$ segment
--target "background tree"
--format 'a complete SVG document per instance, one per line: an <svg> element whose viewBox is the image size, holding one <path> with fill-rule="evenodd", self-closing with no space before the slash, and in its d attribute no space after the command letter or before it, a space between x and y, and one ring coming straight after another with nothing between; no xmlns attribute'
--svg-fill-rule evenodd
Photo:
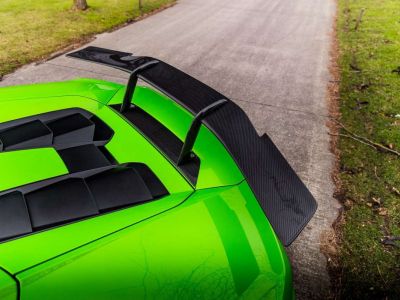
<svg viewBox="0 0 400 300"><path fill-rule="evenodd" d="M143 6L142 0L138 0L139 8L140 13L142 14L142 10Z"/></svg>
<svg viewBox="0 0 400 300"><path fill-rule="evenodd" d="M87 1L85 0L74 0L74 7L79 10L86 10L88 7Z"/></svg>

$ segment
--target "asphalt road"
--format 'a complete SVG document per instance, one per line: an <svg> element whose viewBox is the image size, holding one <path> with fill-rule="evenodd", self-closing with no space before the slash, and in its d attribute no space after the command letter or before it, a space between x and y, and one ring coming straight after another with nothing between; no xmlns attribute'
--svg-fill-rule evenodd
<svg viewBox="0 0 400 300"><path fill-rule="evenodd" d="M218 90L236 102L247 112L258 131L268 133L317 199L319 207L315 216L294 244L287 249L292 263L296 290L300 299L324 298L329 288L329 277L326 270L326 259L320 251L320 236L323 231L329 229L337 214L338 205L332 196L334 187L330 176L334 158L329 149L329 139L325 122L328 114L327 92L326 87L330 77L328 70L331 28L333 23L335 8L334 0L181 0L175 6L117 31L100 35L92 44L142 55L154 56L175 65ZM62 56L39 65L29 65L8 76L1 82L1 86L40 82L64 80L77 77L101 78L124 83L127 75L115 70L69 59Z"/></svg>

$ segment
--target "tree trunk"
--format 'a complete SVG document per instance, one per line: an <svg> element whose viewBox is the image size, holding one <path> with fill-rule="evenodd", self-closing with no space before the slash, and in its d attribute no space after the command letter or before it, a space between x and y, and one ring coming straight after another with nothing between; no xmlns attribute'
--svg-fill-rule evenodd
<svg viewBox="0 0 400 300"><path fill-rule="evenodd" d="M142 10L143 6L142 0L137 1L139 2L139 8L140 14L142 14Z"/></svg>
<svg viewBox="0 0 400 300"><path fill-rule="evenodd" d="M74 7L79 10L86 10L88 7L86 0L74 0Z"/></svg>

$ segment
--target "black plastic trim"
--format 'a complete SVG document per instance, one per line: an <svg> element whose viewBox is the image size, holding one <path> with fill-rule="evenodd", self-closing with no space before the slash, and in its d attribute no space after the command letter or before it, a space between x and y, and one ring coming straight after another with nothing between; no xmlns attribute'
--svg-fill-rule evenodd
<svg viewBox="0 0 400 300"><path fill-rule="evenodd" d="M47 127L53 132L53 144L66 144L71 143L72 140L74 143L89 142L94 140L95 124L78 112L64 117L53 120L47 123Z"/></svg>
<svg viewBox="0 0 400 300"><path fill-rule="evenodd" d="M97 204L100 211L107 211L111 209L128 206L148 201L154 199L149 189L146 185L144 181L136 170L132 168L121 167L119 168L114 168L87 178L85 180ZM109 189L111 185L113 189Z"/></svg>
<svg viewBox="0 0 400 300"><path fill-rule="evenodd" d="M28 149L46 147L53 147L59 150L75 146L92 143L98 146L105 145L112 137L114 133L112 129L99 118L83 109L75 108L70 108L26 117L6 122L0 123L0 152L4 151Z"/></svg>
<svg viewBox="0 0 400 300"><path fill-rule="evenodd" d="M73 108L45 113L14 120L8 122L0 123L0 131L6 143L7 151L11 145L19 149L29 149L39 147L54 147L67 167L69 174L51 178L0 192L0 242L5 241L46 229L55 227L126 207L136 205L168 195L168 191L156 176L145 164L137 163L119 164L111 154L104 146L112 137L114 133L101 119L82 109ZM46 141L39 141L43 136L47 137ZM0 141L0 152L3 145Z"/></svg>
<svg viewBox="0 0 400 300"><path fill-rule="evenodd" d="M6 239L15 236L26 234L32 232L30 220L27 208L25 202L24 195L19 192L12 192L0 196L0 240Z"/></svg>
<svg viewBox="0 0 400 300"><path fill-rule="evenodd" d="M51 131L44 123L39 120L34 120L29 122L8 128L0 132L0 139L2 142L3 150L12 150L24 148L31 148L38 147L42 145L45 147L47 146L51 146L52 144L53 135Z"/></svg>
<svg viewBox="0 0 400 300"><path fill-rule="evenodd" d="M151 193L154 199L156 199L165 195L169 193L168 192L167 190L160 180L154 174L147 165L146 165L142 163L130 163L125 166L134 168L140 175L143 180Z"/></svg>
<svg viewBox="0 0 400 300"><path fill-rule="evenodd" d="M180 153L184 145L182 141L167 128L153 117L137 106L133 106L129 109L127 109L121 113L125 118L148 138L161 151L166 155L177 168L181 170L183 174L187 177L190 182L194 185L196 184L200 167L200 159L193 153L190 160L188 160L181 164L178 164ZM120 104L109 106L120 113Z"/></svg>
<svg viewBox="0 0 400 300"><path fill-rule="evenodd" d="M59 155L63 160L70 173L75 173L98 168L110 166L111 163L102 152L99 148L92 144L83 145L64 149L58 151Z"/></svg>
<svg viewBox="0 0 400 300"><path fill-rule="evenodd" d="M120 209L137 205L160 198L169 194L167 190L156 176L146 165L139 163L127 163L127 164L108 166L65 175L29 184L16 188L0 192L0 242L6 241L40 231L49 229ZM4 200L6 200L8 208L4 206ZM11 196L13 201L7 201ZM6 214L4 218L2 214Z"/></svg>
<svg viewBox="0 0 400 300"><path fill-rule="evenodd" d="M28 207L33 229L38 229L52 227L56 225L88 217L99 213L97 206L84 180L77 178L70 178L60 182L52 184L33 192L26 194L25 196Z"/></svg>

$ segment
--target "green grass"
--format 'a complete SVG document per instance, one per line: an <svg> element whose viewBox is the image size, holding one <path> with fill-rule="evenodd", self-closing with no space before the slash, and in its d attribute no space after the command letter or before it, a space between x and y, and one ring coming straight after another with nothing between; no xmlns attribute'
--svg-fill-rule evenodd
<svg viewBox="0 0 400 300"><path fill-rule="evenodd" d="M0 0L0 76L10 72L22 65L43 58L57 50L79 41L91 35L105 31L139 16L138 0L88 0L89 9L83 12L72 9L73 0L48 0L44 1L34 0ZM176 0L143 0L143 14L166 4L174 2Z"/></svg>
<svg viewBox="0 0 400 300"><path fill-rule="evenodd" d="M380 241L387 236L400 236L400 188L400 157L390 153L379 151L349 138L341 137L339 141L339 148L341 152L340 165L340 176L343 186L343 198L345 202L344 223L340 226L341 234L341 243L339 251L339 292L344 299L397 299L400 295L400 242L395 242L396 245L385 245ZM339 0L338 31L340 54L339 64L341 72L340 97L341 122L351 131L400 152L400 74L391 71L400 67L400 0ZM362 8L366 9L358 30L354 30L357 17Z"/></svg>

